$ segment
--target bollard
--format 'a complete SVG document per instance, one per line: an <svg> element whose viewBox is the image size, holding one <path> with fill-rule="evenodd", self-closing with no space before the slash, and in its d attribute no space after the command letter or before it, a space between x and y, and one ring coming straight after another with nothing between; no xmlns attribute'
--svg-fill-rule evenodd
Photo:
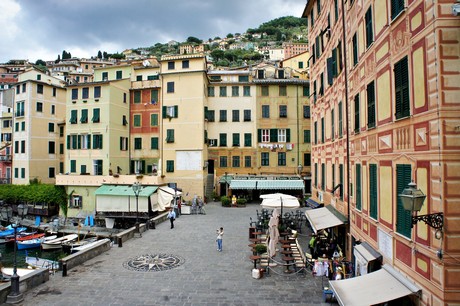
<svg viewBox="0 0 460 306"><path fill-rule="evenodd" d="M122 247L122 237L118 237L118 242L117 240L118 246L118 247Z"/></svg>
<svg viewBox="0 0 460 306"><path fill-rule="evenodd" d="M68 263L64 262L62 264L62 276L65 277L67 276L67 264Z"/></svg>

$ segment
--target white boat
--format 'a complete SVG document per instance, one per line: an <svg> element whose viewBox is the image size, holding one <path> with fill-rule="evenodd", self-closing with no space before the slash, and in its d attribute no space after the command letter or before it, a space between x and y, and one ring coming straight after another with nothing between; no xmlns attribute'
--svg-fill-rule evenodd
<svg viewBox="0 0 460 306"><path fill-rule="evenodd" d="M93 247L96 243L100 242L97 239L96 240L82 244L81 245L72 247L71 252L72 253L76 253L76 252L84 250Z"/></svg>
<svg viewBox="0 0 460 306"><path fill-rule="evenodd" d="M36 271L35 269L17 268L17 270L16 272L19 277L22 277L26 275L35 271ZM4 277L11 277L13 274L13 268L2 267L1 270L2 273Z"/></svg>
<svg viewBox="0 0 460 306"><path fill-rule="evenodd" d="M59 268L59 262L47 259L40 258L36 257L26 256L25 259L26 263L33 268L41 268L48 269L54 271L58 270Z"/></svg>
<svg viewBox="0 0 460 306"><path fill-rule="evenodd" d="M97 241L97 237L89 237L91 238L87 238L79 240L78 239L73 241L65 242L62 244L63 250L64 252L69 253L74 253L74 251L73 250L78 247L80 247L93 242Z"/></svg>
<svg viewBox="0 0 460 306"><path fill-rule="evenodd" d="M72 241L77 239L79 235L75 234L70 234L62 237L57 238L52 240L43 241L41 245L43 250L49 250L58 249L62 248L62 244L66 242Z"/></svg>

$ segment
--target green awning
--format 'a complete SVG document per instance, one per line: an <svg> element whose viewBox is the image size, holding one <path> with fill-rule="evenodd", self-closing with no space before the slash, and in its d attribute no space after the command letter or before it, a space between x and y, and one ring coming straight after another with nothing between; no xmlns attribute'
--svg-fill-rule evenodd
<svg viewBox="0 0 460 306"><path fill-rule="evenodd" d="M256 184L257 180L232 180L230 184L230 189L234 190L237 189L246 189L250 190L252 189L256 189Z"/></svg>
<svg viewBox="0 0 460 306"><path fill-rule="evenodd" d="M135 196L131 185L102 185L95 191L95 195L102 195L123 196ZM158 188L158 186L142 186L142 188L139 194L139 197L148 197L152 195Z"/></svg>
<svg viewBox="0 0 460 306"><path fill-rule="evenodd" d="M303 180L258 180L257 189L264 190L300 190L304 189L304 185Z"/></svg>
<svg viewBox="0 0 460 306"><path fill-rule="evenodd" d="M219 182L220 183L228 183L230 184L233 178L234 177L230 175L224 176L226 175L222 176L221 175Z"/></svg>

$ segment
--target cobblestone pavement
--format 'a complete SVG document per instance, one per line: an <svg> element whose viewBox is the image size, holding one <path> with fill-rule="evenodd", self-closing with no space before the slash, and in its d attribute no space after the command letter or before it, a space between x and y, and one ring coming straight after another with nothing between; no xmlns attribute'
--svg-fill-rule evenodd
<svg viewBox="0 0 460 306"><path fill-rule="evenodd" d="M206 215L183 215L176 219L174 229L170 229L169 221L159 224L155 229L143 233L141 238L135 238L125 242L121 248L115 245L108 251L78 267L70 270L67 277L62 277L62 272L51 276L49 281L24 293L24 305L133 305L326 305L331 305L323 302L322 289L323 281L319 278L311 275L272 273L259 279L252 278L253 262L249 260L250 253L248 237L249 217L256 218L256 209L260 210L259 204L249 204L244 208L224 208L218 203L206 204ZM129 259L138 259L143 255L160 255L164 259L163 263L167 264L171 254L171 263L179 265L171 269L143 272L137 270L142 269L141 260L131 263ZM218 253L215 238L216 229L224 226L223 251ZM307 236L299 236L303 249L307 247Z"/></svg>

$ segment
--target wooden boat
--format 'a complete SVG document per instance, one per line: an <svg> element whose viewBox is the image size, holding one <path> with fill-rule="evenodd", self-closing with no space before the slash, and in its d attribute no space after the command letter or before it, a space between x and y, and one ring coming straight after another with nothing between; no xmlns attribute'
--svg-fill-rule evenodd
<svg viewBox="0 0 460 306"><path fill-rule="evenodd" d="M41 268L48 269L54 271L59 270L59 262L47 259L40 258L36 257L26 256L25 260L27 264L33 268Z"/></svg>
<svg viewBox="0 0 460 306"><path fill-rule="evenodd" d="M36 248L40 247L43 242L46 241L56 239L57 237L56 235L52 235L54 236L43 237L32 239L21 241L18 240L16 243L17 243L17 246L18 250L34 248Z"/></svg>
<svg viewBox="0 0 460 306"><path fill-rule="evenodd" d="M71 252L72 254L92 247L94 244L98 242L97 238L95 237L93 238L89 238L80 242L72 246L70 250L70 254Z"/></svg>
<svg viewBox="0 0 460 306"><path fill-rule="evenodd" d="M23 232L18 235L16 235L16 241L23 241L35 239L40 238L45 236L45 234L43 233L38 233L36 232L30 233ZM10 236L5 237L6 243L13 242L14 242L14 235Z"/></svg>
<svg viewBox="0 0 460 306"><path fill-rule="evenodd" d="M4 230L0 231L0 238L4 238L11 235L14 235L14 228L10 225L8 225ZM27 228L25 227L17 227L16 232L17 233L19 233L27 230Z"/></svg>
<svg viewBox="0 0 460 306"><path fill-rule="evenodd" d="M76 240L78 237L78 235L76 234L70 234L51 240L43 241L41 245L42 249L45 250L61 249L64 242L67 242Z"/></svg>
<svg viewBox="0 0 460 306"><path fill-rule="evenodd" d="M97 241L97 237L88 237L90 238L79 239L67 242L64 242L62 245L63 251L69 254L73 253L73 249L77 247L79 247L95 241Z"/></svg>

